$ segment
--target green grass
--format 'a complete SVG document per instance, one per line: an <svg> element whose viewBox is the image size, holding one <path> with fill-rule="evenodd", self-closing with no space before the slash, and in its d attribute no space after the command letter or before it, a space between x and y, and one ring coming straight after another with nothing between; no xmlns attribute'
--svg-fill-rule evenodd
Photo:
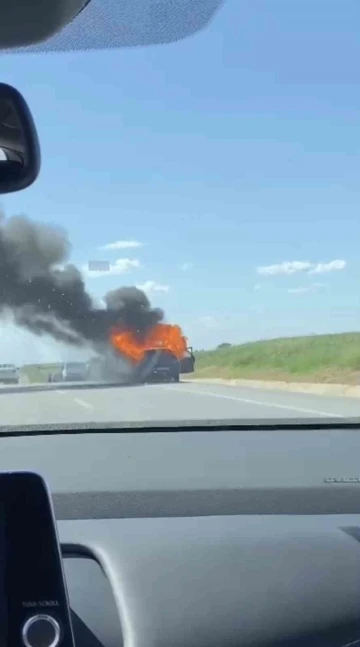
<svg viewBox="0 0 360 647"><path fill-rule="evenodd" d="M38 365L26 365L21 368L21 376L24 377L31 383L47 382L49 373L57 373L60 369L60 364L40 364Z"/></svg>
<svg viewBox="0 0 360 647"><path fill-rule="evenodd" d="M196 370L195 377L210 377L297 381L360 384L360 333L349 333L277 339L255 342L212 351L201 351L196 353Z"/></svg>

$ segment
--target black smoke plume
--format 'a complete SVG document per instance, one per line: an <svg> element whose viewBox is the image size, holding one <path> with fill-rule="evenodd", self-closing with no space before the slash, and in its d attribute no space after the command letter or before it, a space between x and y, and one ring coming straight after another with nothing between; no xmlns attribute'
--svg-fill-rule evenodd
<svg viewBox="0 0 360 647"><path fill-rule="evenodd" d="M123 287L105 294L104 300L106 307L102 309L96 306L86 289L81 273L73 264L66 264L71 248L66 232L59 228L34 222L25 216L15 216L10 218L0 217L0 316L12 311L16 323L39 335L46 334L61 342L79 346L89 344L95 345L108 340L110 329L115 326L125 329L132 329L140 338L152 327L163 320L163 311L152 308L146 294L135 287Z"/></svg>

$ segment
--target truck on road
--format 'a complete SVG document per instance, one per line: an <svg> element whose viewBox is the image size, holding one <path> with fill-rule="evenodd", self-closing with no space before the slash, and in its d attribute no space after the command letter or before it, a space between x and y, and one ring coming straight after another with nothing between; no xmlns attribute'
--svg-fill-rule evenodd
<svg viewBox="0 0 360 647"><path fill-rule="evenodd" d="M156 349L148 350L144 358L138 366L136 373L136 382L179 382L181 374L194 372L195 364L195 358L191 347L187 348L183 357L179 359L170 351L166 349Z"/></svg>
<svg viewBox="0 0 360 647"><path fill-rule="evenodd" d="M120 384L139 384L159 382L171 382L175 383L180 381L180 375L193 372L195 367L195 359L192 348L187 348L182 358L178 359L171 351L164 349L148 349L140 363L135 365L127 360L109 346L108 348L91 360L89 364L89 379L95 381L116 382Z"/></svg>

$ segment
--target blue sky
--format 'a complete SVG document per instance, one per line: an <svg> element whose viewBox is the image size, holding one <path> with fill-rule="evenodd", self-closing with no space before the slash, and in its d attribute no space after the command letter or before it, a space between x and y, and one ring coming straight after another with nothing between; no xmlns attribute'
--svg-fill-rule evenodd
<svg viewBox="0 0 360 647"><path fill-rule="evenodd" d="M145 285L154 304L165 308L168 321L180 324L195 347L211 347L223 341L234 342L285 335L357 330L360 322L359 201L360 127L359 39L360 7L358 0L286 2L282 0L228 0L207 29L192 38L167 46L63 54L9 55L1 58L1 80L16 85L24 94L34 114L41 141L43 161L40 177L31 188L1 200L7 214L24 213L35 219L65 227L73 244L72 260L84 267L88 260L107 260L125 272L86 277L89 290L96 298L119 285ZM42 361L67 352L46 339L36 340L4 323L0 344L0 351L6 359ZM134 241L142 245L109 250L99 248L115 241Z"/></svg>

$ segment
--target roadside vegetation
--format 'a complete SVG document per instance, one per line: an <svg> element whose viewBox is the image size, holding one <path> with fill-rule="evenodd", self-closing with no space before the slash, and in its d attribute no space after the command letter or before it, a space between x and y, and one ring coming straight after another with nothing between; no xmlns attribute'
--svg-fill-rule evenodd
<svg viewBox="0 0 360 647"><path fill-rule="evenodd" d="M49 374L53 374L59 372L60 368L60 364L31 364L25 365L21 368L21 377L29 383L38 383L47 382Z"/></svg>
<svg viewBox="0 0 360 647"><path fill-rule="evenodd" d="M200 351L196 353L196 372L194 377L203 378L233 378L335 383L350 384L360 384L360 333L349 333L288 338L261 341L234 346L224 343L214 351Z"/></svg>
<svg viewBox="0 0 360 647"><path fill-rule="evenodd" d="M249 379L335 383L356 385L360 384L360 333L349 333L274 339L248 343L240 345L222 344L214 351L196 351L196 370L194 377L202 378ZM60 370L60 364L33 364L22 366L21 375L28 383L47 382L49 373L54 374Z"/></svg>

